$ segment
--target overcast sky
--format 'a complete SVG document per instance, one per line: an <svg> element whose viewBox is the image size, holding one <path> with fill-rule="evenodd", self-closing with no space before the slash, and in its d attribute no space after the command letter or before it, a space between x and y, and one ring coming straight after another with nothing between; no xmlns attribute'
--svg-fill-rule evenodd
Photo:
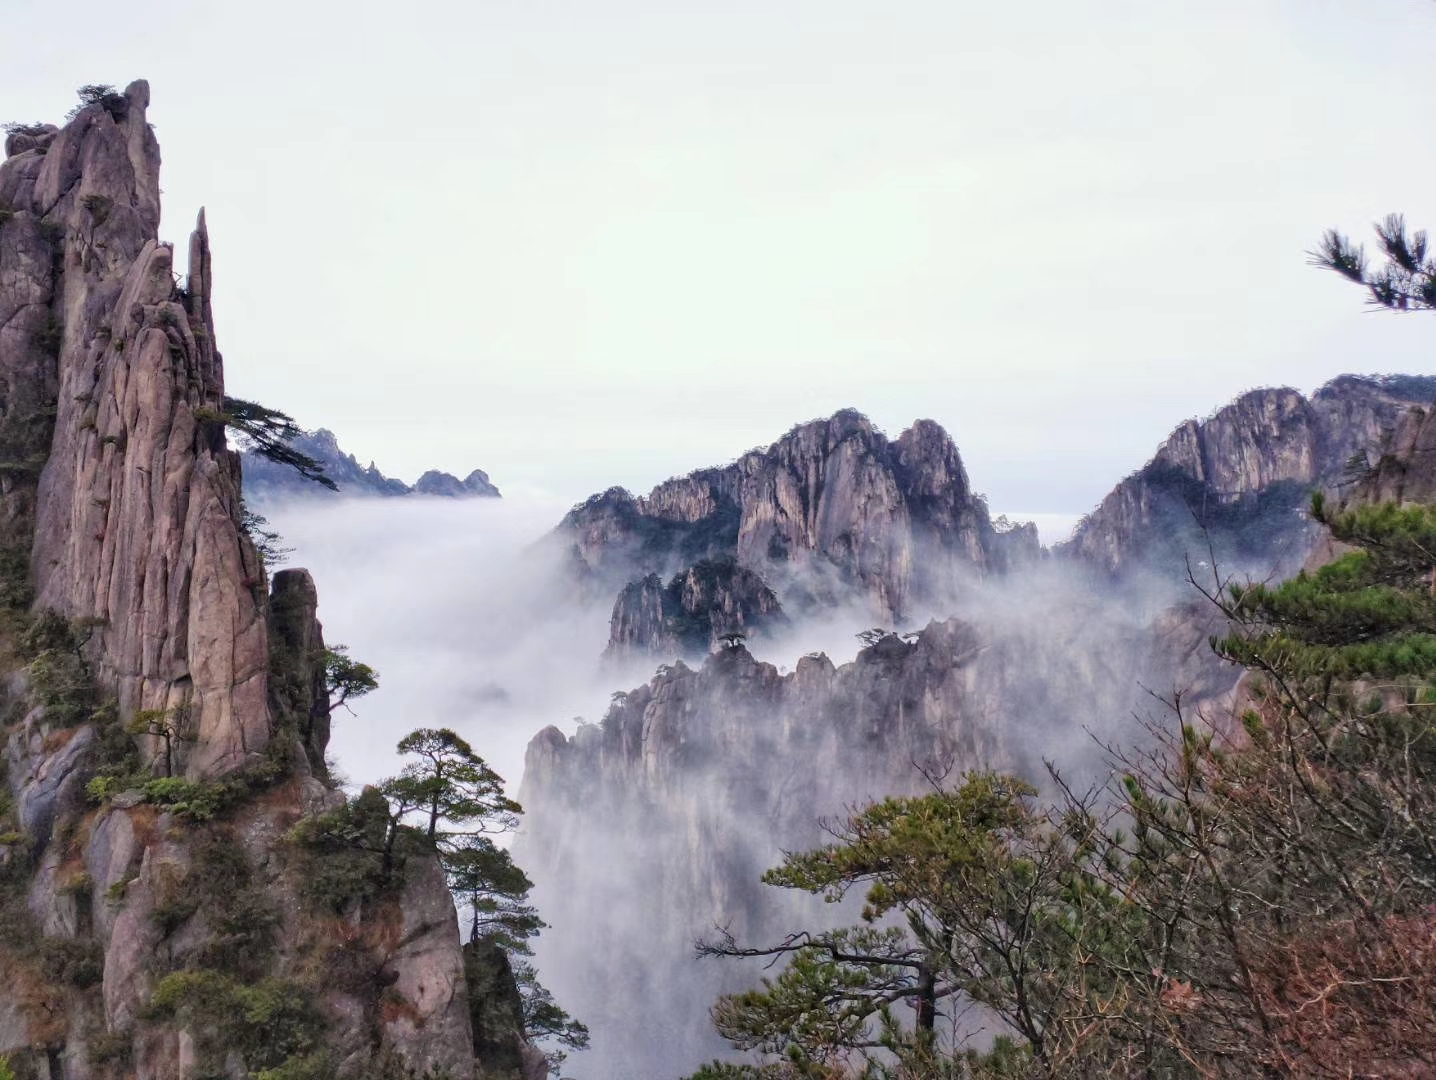
<svg viewBox="0 0 1436 1080"><path fill-rule="evenodd" d="M198 206L207 205L216 260L216 318L231 392L283 408L407 480L426 467L485 468L502 488L539 488L566 501L617 482L637 489L770 441L797 421L855 405L894 435L915 417L934 417L955 436L977 488L1004 510L1080 513L1147 457L1172 426L1258 384L1313 386L1344 370L1436 372L1436 318L1366 313L1357 290L1305 265L1304 253L1330 224L1360 233L1390 209L1436 225L1436 141L1430 134L1436 5L1423 0L625 0L428 3L113 3L4 0L0 106L6 119L59 119L80 83L149 78L164 157L165 237L182 242Z"/></svg>

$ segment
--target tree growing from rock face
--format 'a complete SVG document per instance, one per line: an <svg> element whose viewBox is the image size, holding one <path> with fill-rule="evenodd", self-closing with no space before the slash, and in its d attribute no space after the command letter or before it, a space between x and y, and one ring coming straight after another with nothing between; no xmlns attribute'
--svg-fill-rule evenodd
<svg viewBox="0 0 1436 1080"><path fill-rule="evenodd" d="M341 644L324 649L324 664L326 684L329 695L329 708L331 712L341 707L347 708L348 701L365 695L378 688L378 673L369 665L355 660L349 656L347 646Z"/></svg>
<svg viewBox="0 0 1436 1080"><path fill-rule="evenodd" d="M453 730L421 728L412 732L399 742L398 751L412 759L398 776L382 782L380 790L390 802L396 823L418 813L426 840L441 847L460 837L510 831L515 827L522 808L504 795L502 778Z"/></svg>
<svg viewBox="0 0 1436 1080"><path fill-rule="evenodd" d="M128 726L129 734L146 735L160 739L164 749L164 776L173 777L173 754L175 742L194 737L186 732L189 710L185 707L157 710L141 710L136 713Z"/></svg>
<svg viewBox="0 0 1436 1080"><path fill-rule="evenodd" d="M513 830L523 809L503 794L503 780L451 729L418 729L401 740L397 749L413 758L400 775L382 783L379 788L390 804L392 839L409 815L418 815L420 832L438 853L453 895L469 916L469 943L489 941L511 957L530 955L529 941L545 926L527 899L533 884L507 853L493 842L492 835ZM531 965L514 965L524 1016L524 1035L531 1040L551 1040L571 1049L587 1046L588 1030L557 1005ZM549 1056L555 1068L563 1061L563 1051L552 1051Z"/></svg>
<svg viewBox="0 0 1436 1080"><path fill-rule="evenodd" d="M260 455L279 464L293 468L302 476L332 490L338 491L338 485L325 474L323 463L295 448L292 443L304 433L291 416L255 402L225 396L221 410L196 410L202 419L217 421L234 430Z"/></svg>
<svg viewBox="0 0 1436 1080"><path fill-rule="evenodd" d="M462 909L467 908L469 920L469 941L489 938L508 952L529 954L528 943L545 925L527 899L533 883L513 861L509 852L496 846L489 836L472 836L453 844L441 854L451 890Z"/></svg>

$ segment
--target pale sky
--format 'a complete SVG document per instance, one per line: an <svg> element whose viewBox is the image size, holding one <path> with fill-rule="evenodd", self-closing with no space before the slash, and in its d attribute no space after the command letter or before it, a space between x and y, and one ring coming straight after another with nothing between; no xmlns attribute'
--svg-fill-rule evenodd
<svg viewBox="0 0 1436 1080"><path fill-rule="evenodd" d="M198 206L207 205L215 254L216 316L230 389L336 431L345 447L410 481L424 468L486 469L500 487L572 499L615 483L643 490L670 475L729 460L805 419L854 405L894 435L916 417L934 417L955 436L975 485L999 510L1079 514L1149 455L1173 425L1260 384L1312 388L1341 371L1436 372L1436 317L1368 314L1356 289L1305 265L1304 253L1331 224L1362 236L1388 210L1436 227L1436 141L1429 136L1436 5L1423 0L667 0L472 0L462 3L113 3L1 0L6 47L0 82L0 119L60 119L79 84L149 78L164 159L165 237L182 243Z"/></svg>

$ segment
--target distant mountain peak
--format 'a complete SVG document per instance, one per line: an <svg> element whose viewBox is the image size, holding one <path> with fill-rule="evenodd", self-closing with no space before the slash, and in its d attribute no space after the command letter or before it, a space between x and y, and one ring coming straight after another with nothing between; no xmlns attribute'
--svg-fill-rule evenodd
<svg viewBox="0 0 1436 1080"><path fill-rule="evenodd" d="M327 428L320 428L295 440L294 448L321 462L325 472L338 486L338 495L349 497L390 497L418 495L454 498L499 497L500 493L483 470L475 469L461 480L451 474L437 470L428 470L412 485L385 475L372 460L367 467L361 467L356 457L343 451L335 434ZM277 464L251 451L241 453L244 493L253 501L298 497L332 497L334 493L301 477L289 467Z"/></svg>

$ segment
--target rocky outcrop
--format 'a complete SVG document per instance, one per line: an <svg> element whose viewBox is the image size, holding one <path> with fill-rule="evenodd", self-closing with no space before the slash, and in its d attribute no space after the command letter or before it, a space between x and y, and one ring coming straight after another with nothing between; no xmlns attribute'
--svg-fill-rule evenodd
<svg viewBox="0 0 1436 1080"><path fill-rule="evenodd" d="M1359 477L1352 486L1350 498L1361 502L1436 503L1436 406L1410 410L1403 418L1384 447L1383 452L1365 475Z"/></svg>
<svg viewBox="0 0 1436 1080"><path fill-rule="evenodd" d="M499 497L500 492L490 481L487 473L476 469L461 480L448 473L432 470L425 472L410 489L410 494L437 496L453 498L484 497Z"/></svg>
<svg viewBox="0 0 1436 1080"><path fill-rule="evenodd" d="M116 686L122 714L184 708L192 716L196 735L183 752L185 770L197 778L232 771L263 753L268 736L262 572L252 547L237 527L239 472L219 427L203 418L222 404L223 385L210 311L209 245L202 215L191 242L189 287L175 285L172 248L157 241L159 150L145 118L149 87L139 82L84 109L62 130L9 157L0 169L1 229L10 320L0 355L1 382L17 390L6 406L7 420L19 425L26 409L40 409L53 419L50 445L34 491L32 576L37 605L93 625L89 654L103 682Z"/></svg>
<svg viewBox="0 0 1436 1080"><path fill-rule="evenodd" d="M640 499L613 488L574 508L556 531L558 540L571 548L576 564L613 587L654 574L665 577L705 559L727 555L768 581L789 611L827 606L856 596L869 598L878 618L901 623L932 597L950 591L960 575L981 576L1036 553L1035 531L996 532L982 499L973 493L955 446L937 424L922 420L891 442L858 412L847 410L797 427L766 449L751 451L728 467L707 469L665 482Z"/></svg>
<svg viewBox="0 0 1436 1080"><path fill-rule="evenodd" d="M1237 671L1215 659L1208 641L1226 627L1219 611L1183 582L1188 568L1210 589L1227 569L1294 570L1309 555L1315 531L1304 515L1311 491L1361 473L1391 496L1436 490L1436 469L1421 466L1436 430L1411 404L1436 390L1436 381L1344 377L1306 398L1291 390L1254 391L1203 422L1182 424L1146 467L1120 485L1083 524L1061 559L1042 560L1033 532L989 521L950 442L936 425L920 423L890 444L854 413L811 424L729 466L668 482L643 499L612 490L574 510L561 531L591 576L656 567L624 588L613 611L610 648L682 654L674 625L715 609L711 595L676 604L682 571L666 582L656 568L726 553L736 567L762 576L790 611L820 611L820 593L934 599L946 614L916 635L876 634L850 665L809 654L789 674L756 659L747 648L720 649L697 666L669 663L647 684L617 695L602 724L541 731L529 746L522 797L529 813L521 848L554 925L547 946L563 958L555 989L591 1022L597 1044L639 1046L632 1003L647 1002L641 1023L667 1030L673 1053L587 1066L594 1080L675 1075L717 1052L701 1021L723 978L688 964L692 939L725 925L742 940L773 939L824 917L810 908L796 914L757 881L784 852L823 843L820 819L887 794L911 792L973 767L1013 770L1043 784L1050 759L1078 789L1105 778L1110 765L1099 744L1143 745L1143 722L1172 723L1164 698L1220 727L1231 723ZM626 918L568 939L588 908L615 909L622 896ZM620 974L636 967L666 990L660 1003ZM1380 454L1389 428L1398 453Z"/></svg>
<svg viewBox="0 0 1436 1080"><path fill-rule="evenodd" d="M476 1056L455 910L436 859L415 851L379 886L317 896L312 852L292 832L302 820L344 806L323 764L330 729L324 643L314 583L302 569L268 577L242 522L240 458L225 445L223 373L211 316L212 263L203 213L190 242L188 282L177 284L172 249L157 239L159 150L145 117L149 87L138 81L119 94L96 89L63 129L40 125L11 133L0 175L0 700L6 782L0 796L0 1045L20 1074L72 1080L188 1080L282 1066L281 1075L357 1077L473 1076Z"/></svg>
<svg viewBox="0 0 1436 1080"><path fill-rule="evenodd" d="M611 615L609 643L605 655L613 660L640 655L669 658L702 656L712 650L724 636L773 632L786 626L788 621L774 592L752 571L738 565L730 556L702 561L675 575L666 585L656 573L625 587L620 593Z"/></svg>
<svg viewBox="0 0 1436 1080"><path fill-rule="evenodd" d="M1177 686L1216 709L1236 675L1215 661L1205 643L1218 626L1205 611L1157 612L1137 619L1127 604L1078 590L1049 564L1026 589L985 589L965 617L934 621L917 634L879 636L850 663L835 665L822 653L804 656L790 673L755 658L747 647L722 648L697 665L665 664L649 683L617 695L600 725L581 725L571 737L552 727L535 736L528 749L521 799L528 811L518 855L538 884L537 902L552 923L540 956L560 956L551 987L591 1025L596 1045L626 1048L620 1060L583 1064L594 1080L675 1076L718 1051L704 1018L715 994L754 973L693 967L692 941L723 925L745 940L773 938L826 916L807 907L799 914L759 878L785 852L823 843L822 820L883 795L913 792L974 767L1014 770L1042 783L1045 759L1063 762L1065 776L1079 787L1103 774L1098 742L1139 714L1163 714L1142 686L1169 693ZM662 1001L625 984L622 973L635 969L665 990ZM645 1047L640 1033L656 1024L668 1033L664 1048ZM584 914L621 903L622 918L596 921Z"/></svg>
<svg viewBox="0 0 1436 1080"><path fill-rule="evenodd" d="M413 486L383 474L373 462L363 468L355 456L341 449L333 432L322 428L302 435L293 441L292 446L321 464L325 475L337 484L337 492L306 479L287 466L275 462L252 450L242 453L245 497L256 504L282 498L318 498L331 497L428 495L454 498L499 497L500 493L483 470L474 470L462 480L439 470L426 471Z"/></svg>
<svg viewBox="0 0 1436 1080"><path fill-rule="evenodd" d="M1343 376L1323 386L1309 400L1290 388L1251 391L1203 421L1189 420L1177 428L1148 464L1118 485L1078 527L1060 552L1108 574L1122 574L1147 566L1165 574L1180 573L1187 553L1201 560L1211 549L1225 566L1288 574L1302 564L1316 533L1304 514L1312 489L1339 487L1375 461L1387 439L1413 407L1429 404L1436 395L1436 379Z"/></svg>

